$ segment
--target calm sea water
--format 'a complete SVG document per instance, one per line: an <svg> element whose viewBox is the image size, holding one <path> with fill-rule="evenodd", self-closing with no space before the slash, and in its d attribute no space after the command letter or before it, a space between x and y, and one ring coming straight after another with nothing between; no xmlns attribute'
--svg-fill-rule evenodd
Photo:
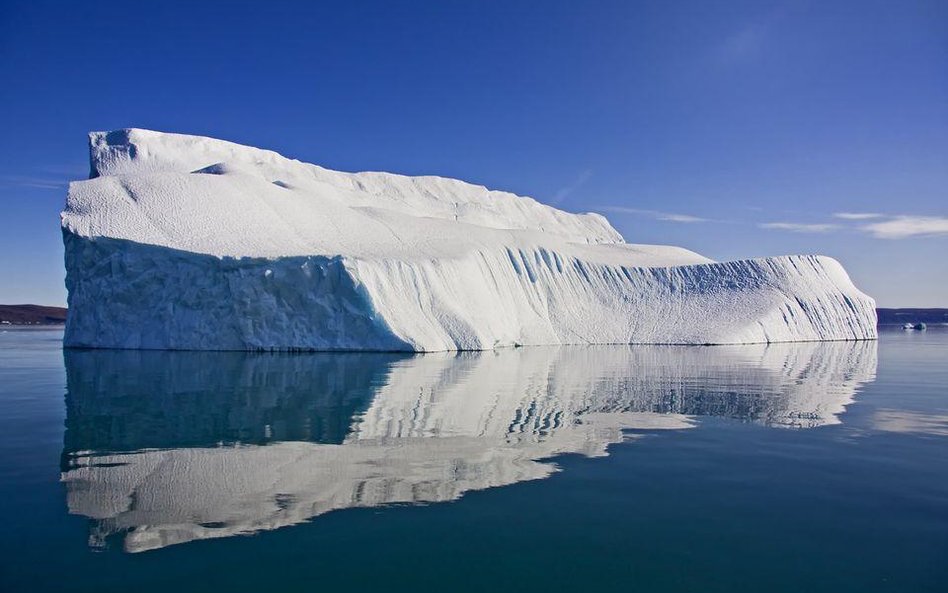
<svg viewBox="0 0 948 593"><path fill-rule="evenodd" d="M726 347L641 347L533 348L463 355L171 353L61 350L59 330L11 330L0 333L0 590L6 591L702 591L948 591L948 331L933 327L926 332L885 331L878 342Z"/></svg>

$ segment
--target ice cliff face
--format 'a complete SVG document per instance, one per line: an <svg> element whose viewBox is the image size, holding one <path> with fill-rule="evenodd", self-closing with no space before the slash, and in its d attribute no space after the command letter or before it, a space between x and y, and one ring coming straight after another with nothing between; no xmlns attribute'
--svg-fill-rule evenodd
<svg viewBox="0 0 948 593"><path fill-rule="evenodd" d="M382 350L426 351L484 349L515 345L573 343L658 343L703 344L870 339L876 336L874 302L855 288L837 261L820 256L797 256L719 263L677 247L626 244L602 216L569 214L528 199L449 179L373 173L342 173L288 159L275 153L212 139L131 129L91 135L91 180L71 183L63 219L70 312L65 339L68 346L147 349Z"/></svg>

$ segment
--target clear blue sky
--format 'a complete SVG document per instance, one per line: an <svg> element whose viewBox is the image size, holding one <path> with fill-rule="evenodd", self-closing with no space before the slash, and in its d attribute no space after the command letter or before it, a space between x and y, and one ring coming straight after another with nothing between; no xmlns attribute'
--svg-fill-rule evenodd
<svg viewBox="0 0 948 593"><path fill-rule="evenodd" d="M717 2L706 1L528 2L251 2L222 5L194 2L0 2L0 302L65 303L59 215L67 181L87 176L86 132L132 126L212 136L271 149L332 168L450 176L524 194L569 210L603 212L630 242L679 244L719 260L794 253L821 253L840 258L859 286L885 306L948 306L948 2L881 1Z"/></svg>

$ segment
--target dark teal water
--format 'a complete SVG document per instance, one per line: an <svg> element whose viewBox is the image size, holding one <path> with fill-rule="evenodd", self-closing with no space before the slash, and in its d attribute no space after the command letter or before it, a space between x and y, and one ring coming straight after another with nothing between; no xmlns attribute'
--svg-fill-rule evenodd
<svg viewBox="0 0 948 593"><path fill-rule="evenodd" d="M702 591L948 591L948 331L935 327L926 332L885 331L878 342L730 347L533 348L465 355L268 354L62 351L58 330L0 331L0 590L6 591Z"/></svg>

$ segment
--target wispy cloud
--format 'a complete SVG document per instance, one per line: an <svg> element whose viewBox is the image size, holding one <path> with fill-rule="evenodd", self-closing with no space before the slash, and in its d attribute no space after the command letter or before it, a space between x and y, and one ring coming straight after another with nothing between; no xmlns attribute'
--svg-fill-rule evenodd
<svg viewBox="0 0 948 593"><path fill-rule="evenodd" d="M674 213L645 209L640 209L616 206L606 206L598 209L600 210L625 214L630 214L640 216L644 216L661 221L683 223L694 223L717 222L711 219L701 217L687 214Z"/></svg>
<svg viewBox="0 0 948 593"><path fill-rule="evenodd" d="M763 53L769 40L774 34L775 25L784 17L784 9L779 9L766 14L755 20L746 22L721 41L713 53L716 60L723 65L731 65L749 62L758 59Z"/></svg>
<svg viewBox="0 0 948 593"><path fill-rule="evenodd" d="M70 179L81 179L89 175L89 165L86 163L70 163L66 164L47 165L40 168L39 170L52 175L64 176Z"/></svg>
<svg viewBox="0 0 948 593"><path fill-rule="evenodd" d="M826 233L837 230L859 231L881 239L902 239L914 237L948 235L948 217L934 216L899 215L888 215L876 213L838 212L831 215L835 218L852 224L822 223L773 222L759 224L759 228L782 230L801 233Z"/></svg>
<svg viewBox="0 0 948 593"><path fill-rule="evenodd" d="M919 236L932 236L948 234L948 217L920 216L900 215L884 221L863 225L860 229L877 238L888 239L900 239Z"/></svg>
<svg viewBox="0 0 948 593"><path fill-rule="evenodd" d="M69 180L86 178L88 174L88 166L75 163L70 164L42 165L35 167L26 175L0 175L0 185L8 187L17 187L54 190L63 190L67 187Z"/></svg>
<svg viewBox="0 0 948 593"><path fill-rule="evenodd" d="M685 214L667 213L657 212L655 214L658 220L683 223L694 223L711 222L710 219Z"/></svg>
<svg viewBox="0 0 948 593"><path fill-rule="evenodd" d="M769 22L763 21L749 24L724 40L717 52L719 60L726 63L735 63L750 60L758 55L767 37L769 26Z"/></svg>
<svg viewBox="0 0 948 593"><path fill-rule="evenodd" d="M13 175L15 176L6 176L0 177L0 183L7 186L24 187L42 189L54 189L58 190L67 188L68 181L62 178L21 176Z"/></svg>
<svg viewBox="0 0 948 593"><path fill-rule="evenodd" d="M918 237L948 236L948 216L892 215L868 212L836 212L831 215L836 222L831 221L819 222L796 222L789 220L753 223L749 221L713 219L687 214L617 206L601 206L597 210L645 217L660 221L679 223L724 223L744 225L753 224L762 229L811 234L826 234L834 232L863 233L878 239L902 239Z"/></svg>
<svg viewBox="0 0 948 593"><path fill-rule="evenodd" d="M838 224L822 223L811 224L809 223L773 222L768 223L762 223L758 225L760 228L782 230L800 233L827 233L840 228Z"/></svg>
<svg viewBox="0 0 948 593"><path fill-rule="evenodd" d="M874 213L843 212L838 212L833 214L833 217L845 220L865 220L883 218L884 214Z"/></svg>
<svg viewBox="0 0 948 593"><path fill-rule="evenodd" d="M581 172L573 182L566 186L561 188L555 192L550 201L551 204L556 205L564 201L569 195L573 193L587 182L592 177L592 170L586 169Z"/></svg>

